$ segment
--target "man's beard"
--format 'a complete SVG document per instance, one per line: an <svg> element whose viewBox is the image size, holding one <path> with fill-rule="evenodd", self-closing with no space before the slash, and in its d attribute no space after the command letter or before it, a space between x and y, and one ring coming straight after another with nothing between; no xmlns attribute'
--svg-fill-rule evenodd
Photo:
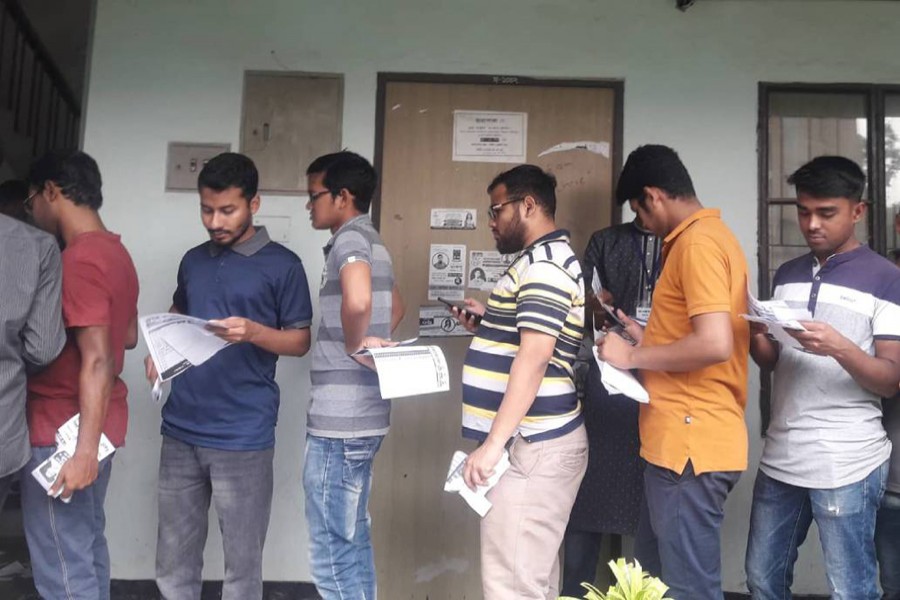
<svg viewBox="0 0 900 600"><path fill-rule="evenodd" d="M221 232L227 232L227 230L217 229L219 230L208 230L210 236L210 240L216 245L222 247L230 247L236 243L241 239L252 224L252 220L248 220L242 224L240 228L236 231L235 235L231 236L227 241L220 242L215 239L214 234Z"/></svg>
<svg viewBox="0 0 900 600"><path fill-rule="evenodd" d="M514 219L509 225L506 233L498 235L496 242L497 251L502 254L511 254L520 252L525 247L525 228L521 222L520 216L516 213Z"/></svg>

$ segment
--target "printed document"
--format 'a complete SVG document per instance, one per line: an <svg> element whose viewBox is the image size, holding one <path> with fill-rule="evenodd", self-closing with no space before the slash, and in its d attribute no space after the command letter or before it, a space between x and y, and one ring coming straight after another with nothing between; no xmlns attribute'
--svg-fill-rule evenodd
<svg viewBox="0 0 900 600"><path fill-rule="evenodd" d="M596 345L592 349L595 360L601 372L601 381L610 394L621 394L629 397L641 403L649 403L650 400L648 392L631 372L626 370L620 369L609 364L599 358Z"/></svg>
<svg viewBox="0 0 900 600"><path fill-rule="evenodd" d="M140 317L139 324L161 382L168 381L189 368L203 363L231 343L216 336L214 332L223 330L212 322L197 318L173 313L161 313Z"/></svg>
<svg viewBox="0 0 900 600"><path fill-rule="evenodd" d="M438 346L417 346L405 345L415 340L410 340L393 347L363 349L355 354L368 355L373 359L379 379L380 392L383 398L390 399L432 393L449 391L449 372L445 356Z"/></svg>
<svg viewBox="0 0 900 600"><path fill-rule="evenodd" d="M804 320L812 320L812 316L806 308L793 308L782 300L759 301L748 289L747 297L750 314L742 314L741 317L748 321L761 323L767 325L769 332L773 338L784 346L802 350L802 345L787 332L788 330L801 331L806 330L799 321Z"/></svg>
<svg viewBox="0 0 900 600"><path fill-rule="evenodd" d="M32 475L48 493L57 477L62 466L74 455L77 443L80 419L80 414L74 416L61 426L55 434L56 448L55 452L32 471ZM113 453L115 448L105 434L101 434L98 450L98 461L101 461ZM60 489L54 497L58 497L64 490Z"/></svg>
<svg viewBox="0 0 900 600"><path fill-rule="evenodd" d="M486 493L493 488L510 466L508 453L505 449L494 470L494 474L488 479L486 485L477 487L476 491L472 491L465 483L463 476L463 471L468 454L458 450L453 454L444 487L445 492L458 492L468 504L474 510L483 518L492 507L492 503L486 499Z"/></svg>

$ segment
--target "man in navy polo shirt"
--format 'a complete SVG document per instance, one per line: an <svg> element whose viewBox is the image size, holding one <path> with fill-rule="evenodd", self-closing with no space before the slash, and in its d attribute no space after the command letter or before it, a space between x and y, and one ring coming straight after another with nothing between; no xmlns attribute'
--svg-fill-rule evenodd
<svg viewBox="0 0 900 600"><path fill-rule="evenodd" d="M801 167L787 181L796 187L798 222L811 252L782 265L774 276L774 297L793 307L809 309L813 320L801 322L806 331L790 332L803 348L776 343L758 326L752 330L750 354L762 368L774 369L771 415L754 490L746 564L748 586L754 600L790 598L794 564L811 522L816 521L822 546L830 596L838 600L879 598L874 537L877 510L885 489L891 445L882 426L881 397L894 395L900 381L900 270L859 241L855 235L855 225L865 218L866 206L861 200L866 178L858 165L844 157L822 156Z"/></svg>
<svg viewBox="0 0 900 600"><path fill-rule="evenodd" d="M241 154L224 153L209 161L199 175L201 217L211 240L188 251L181 261L171 311L216 321L224 330L217 335L233 343L208 361L177 376L163 411L158 503L157 584L165 600L199 600L210 500L215 506L223 539L225 568L223 600L249 600L262 598L262 553L269 520L273 486L274 433L279 405L279 388L274 378L279 355L303 356L310 347L311 306L306 276L300 259L290 250L270 240L265 228L252 226L252 218L259 208L258 173L252 161ZM156 373L148 361L148 378L155 381Z"/></svg>

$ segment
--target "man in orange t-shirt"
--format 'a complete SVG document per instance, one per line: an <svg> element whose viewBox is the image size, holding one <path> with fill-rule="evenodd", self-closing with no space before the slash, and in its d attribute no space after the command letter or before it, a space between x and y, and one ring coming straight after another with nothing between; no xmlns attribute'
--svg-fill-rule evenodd
<svg viewBox="0 0 900 600"><path fill-rule="evenodd" d="M620 313L637 345L633 346L612 332L597 343L600 358L619 368L640 369L651 402L640 409L641 456L648 462L644 474L644 499L636 540L635 555L642 565L670 586L668 595L676 600L722 599L720 544L720 530L726 497L747 465L747 432L744 420L750 328L738 315L747 312L747 264L738 242L720 218L718 210L704 209L696 197L690 176L676 153L666 146L645 145L630 154L618 183L616 194L619 204L636 199L637 213L647 228L664 239L662 270L653 295L652 311L645 331Z"/></svg>

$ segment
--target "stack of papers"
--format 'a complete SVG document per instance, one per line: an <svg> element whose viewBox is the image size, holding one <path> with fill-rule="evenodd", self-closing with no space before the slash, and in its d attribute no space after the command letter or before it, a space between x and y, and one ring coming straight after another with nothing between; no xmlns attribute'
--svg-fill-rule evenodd
<svg viewBox="0 0 900 600"><path fill-rule="evenodd" d="M378 374L380 391L382 398L391 399L433 393L449 391L450 387L449 371L445 357L441 349L436 346L416 346L408 345L417 340L413 339L402 342L397 346L359 350L355 355L367 355L372 357Z"/></svg>
<svg viewBox="0 0 900 600"><path fill-rule="evenodd" d="M161 397L161 384L171 379L190 368L201 364L231 343L214 335L223 329L209 321L189 316L172 313L161 313L141 317L139 321L140 327L158 374L158 379L153 388L154 399L159 401Z"/></svg>
<svg viewBox="0 0 900 600"><path fill-rule="evenodd" d="M75 415L60 427L55 435L56 447L55 452L32 471L32 475L48 493L56 480L62 466L74 455L77 443L80 419L80 415ZM101 433L98 451L98 462L113 454L115 448L105 434ZM62 487L54 497L58 497L63 491ZM71 498L62 500L67 503Z"/></svg>
<svg viewBox="0 0 900 600"><path fill-rule="evenodd" d="M741 317L749 321L765 324L773 338L784 346L802 350L802 345L787 332L788 330L799 331L807 331L799 321L804 320L812 320L812 316L807 309L790 307L784 300L759 301L748 289L748 306L751 314L742 314Z"/></svg>
<svg viewBox="0 0 900 600"><path fill-rule="evenodd" d="M492 507L491 502L486 499L486 493L494 487L510 466L508 452L504 450L503 454L494 469L494 473L484 486L478 486L476 491L472 491L465 483L463 476L463 471L468 454L457 450L452 457L444 488L445 492L458 493L480 517L484 517Z"/></svg>

